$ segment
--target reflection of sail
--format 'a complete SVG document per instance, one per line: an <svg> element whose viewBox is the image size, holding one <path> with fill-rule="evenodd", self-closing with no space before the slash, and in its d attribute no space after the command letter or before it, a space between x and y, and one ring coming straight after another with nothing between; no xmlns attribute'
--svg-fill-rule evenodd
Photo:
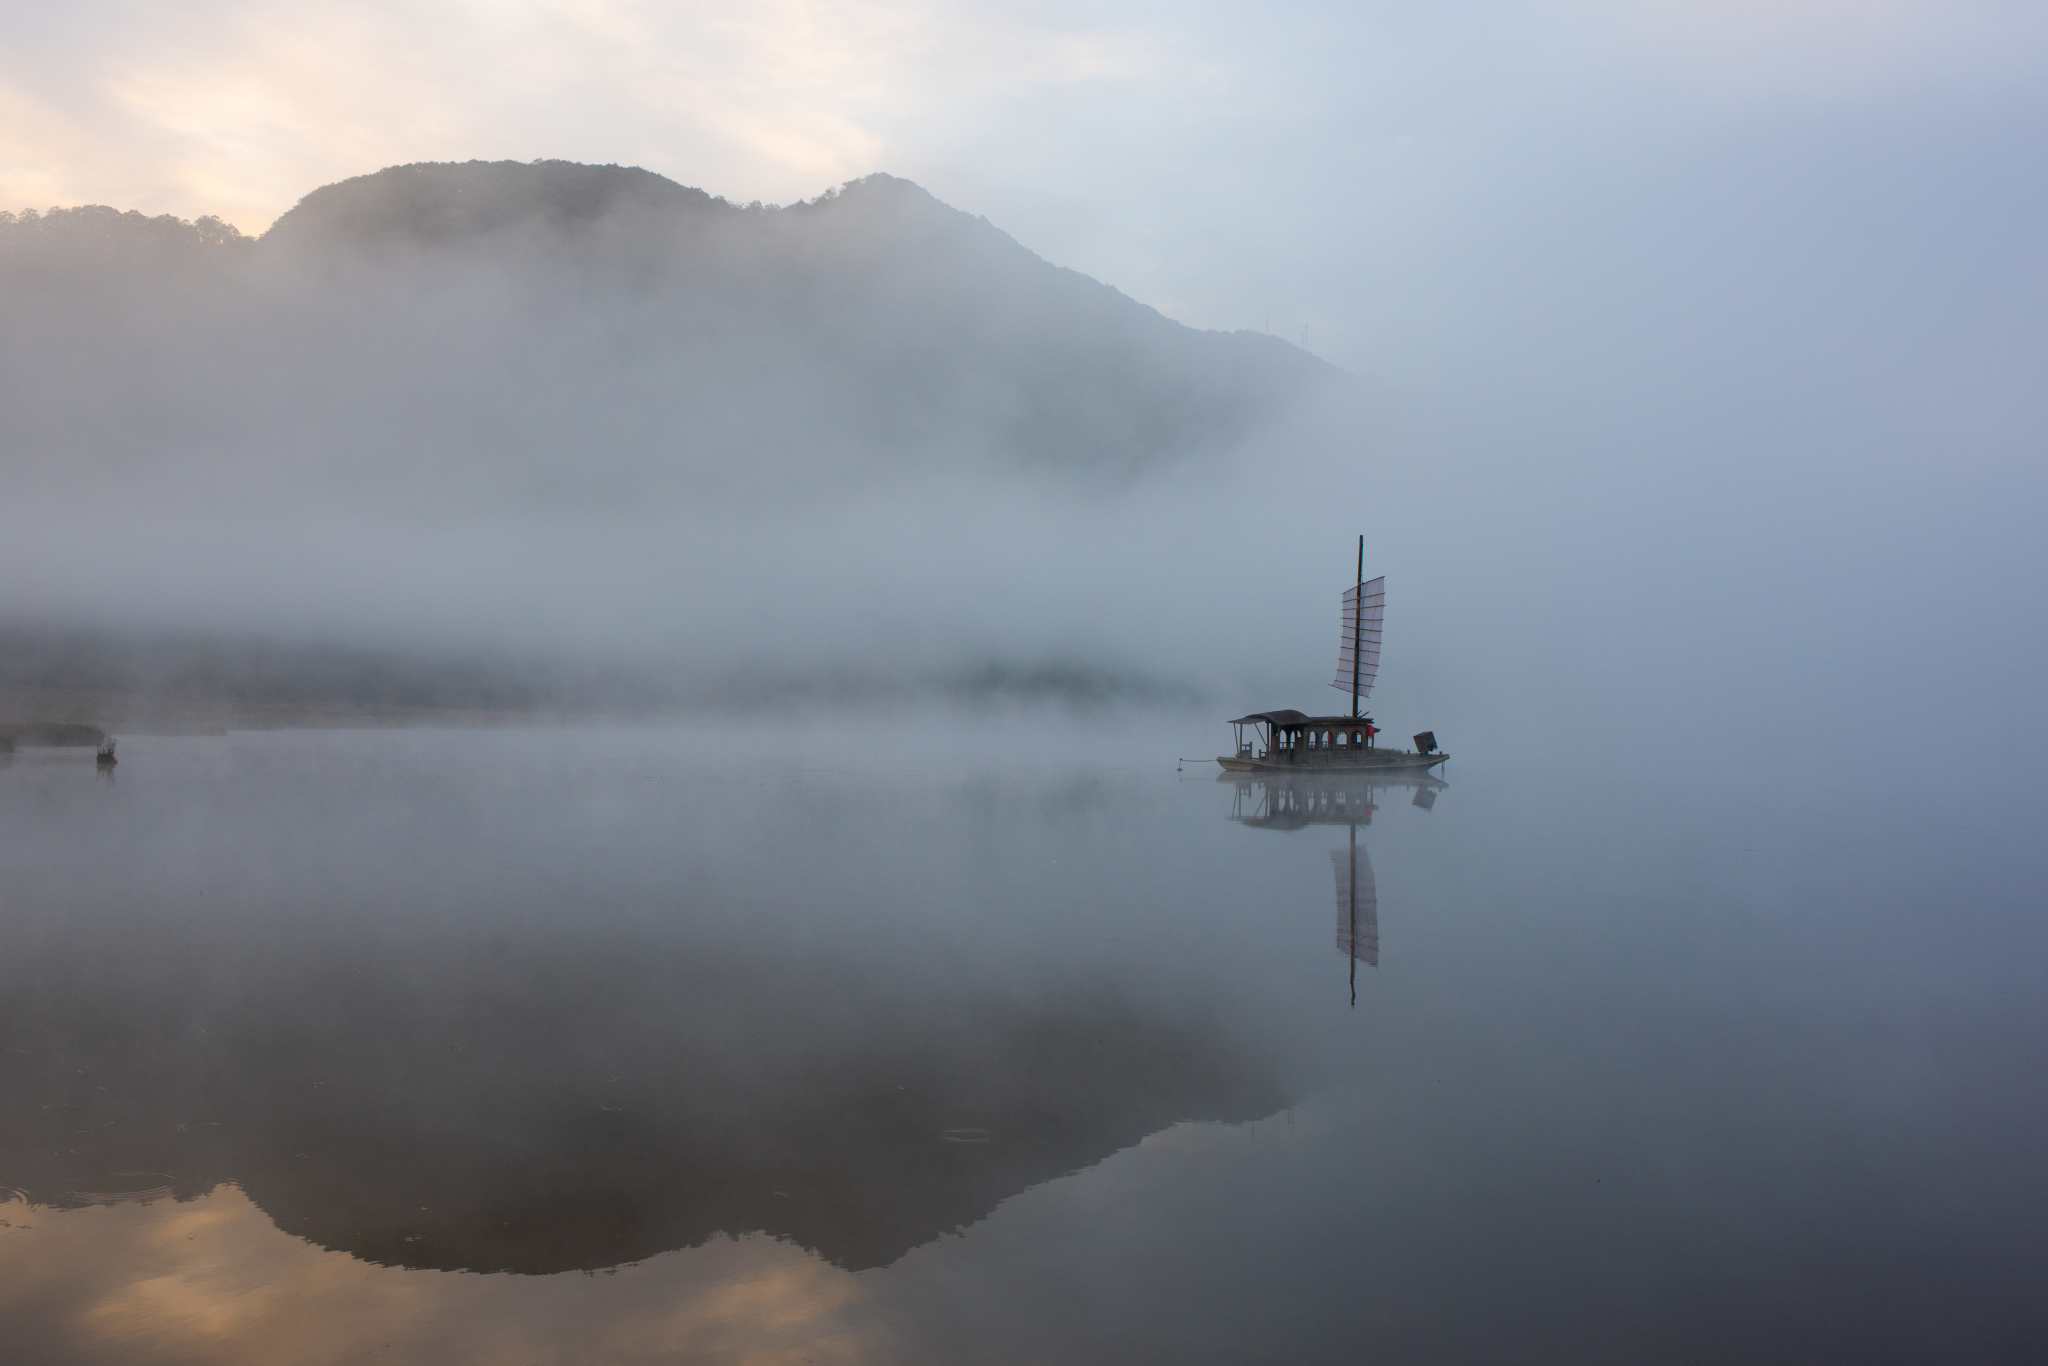
<svg viewBox="0 0 2048 1366"><path fill-rule="evenodd" d="M1339 951L1370 966L1377 966L1379 945L1376 889L1367 849L1361 843L1330 851L1336 882L1337 922L1337 947Z"/></svg>
<svg viewBox="0 0 2048 1366"><path fill-rule="evenodd" d="M1379 663L1384 609L1384 576L1344 590L1341 646L1336 678L1332 685L1347 694L1354 692L1354 675L1358 698L1369 696Z"/></svg>

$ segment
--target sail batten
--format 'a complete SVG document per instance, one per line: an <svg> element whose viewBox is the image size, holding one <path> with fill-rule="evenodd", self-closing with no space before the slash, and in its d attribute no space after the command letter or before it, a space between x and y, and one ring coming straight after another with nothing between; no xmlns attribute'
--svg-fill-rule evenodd
<svg viewBox="0 0 2048 1366"><path fill-rule="evenodd" d="M1369 696L1379 663L1384 604L1384 576L1344 590L1338 668L1333 687L1348 694L1353 693L1355 680L1357 697Z"/></svg>

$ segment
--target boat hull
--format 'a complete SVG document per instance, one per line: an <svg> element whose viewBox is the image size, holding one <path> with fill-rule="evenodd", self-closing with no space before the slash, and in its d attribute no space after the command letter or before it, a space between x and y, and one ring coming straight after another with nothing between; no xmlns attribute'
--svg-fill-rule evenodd
<svg viewBox="0 0 2048 1366"><path fill-rule="evenodd" d="M1217 761L1226 771L1241 772L1306 774L1367 774L1400 770L1423 771L1443 763L1451 756L1445 753L1420 754L1410 751L1366 750L1358 760L1348 756L1326 759L1320 756L1295 760L1278 760L1241 756L1218 756Z"/></svg>

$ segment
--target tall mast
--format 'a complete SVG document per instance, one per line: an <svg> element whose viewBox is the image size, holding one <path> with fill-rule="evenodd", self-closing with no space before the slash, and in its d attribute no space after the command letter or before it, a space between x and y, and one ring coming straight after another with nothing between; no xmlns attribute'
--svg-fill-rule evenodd
<svg viewBox="0 0 2048 1366"><path fill-rule="evenodd" d="M1352 687L1353 719L1359 718L1359 683L1360 655L1362 651L1363 572L1363 534L1359 538L1357 577L1357 590L1354 605L1354 625Z"/></svg>

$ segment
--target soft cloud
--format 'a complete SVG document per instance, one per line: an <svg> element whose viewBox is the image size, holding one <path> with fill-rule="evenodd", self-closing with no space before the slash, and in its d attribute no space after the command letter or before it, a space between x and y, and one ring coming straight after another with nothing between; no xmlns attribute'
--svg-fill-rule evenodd
<svg viewBox="0 0 2048 1366"><path fill-rule="evenodd" d="M744 7L572 2L518 5L330 3L289 8L229 2L171 16L103 4L21 34L0 66L0 203L99 202L187 216L216 211L254 232L314 186L383 165L418 160L549 156L642 163L739 199L792 200L877 168L892 150L891 132L933 121L951 96L1138 76L1158 66L1154 44L1098 22L1038 22L940 4L840 6L793 0Z"/></svg>

